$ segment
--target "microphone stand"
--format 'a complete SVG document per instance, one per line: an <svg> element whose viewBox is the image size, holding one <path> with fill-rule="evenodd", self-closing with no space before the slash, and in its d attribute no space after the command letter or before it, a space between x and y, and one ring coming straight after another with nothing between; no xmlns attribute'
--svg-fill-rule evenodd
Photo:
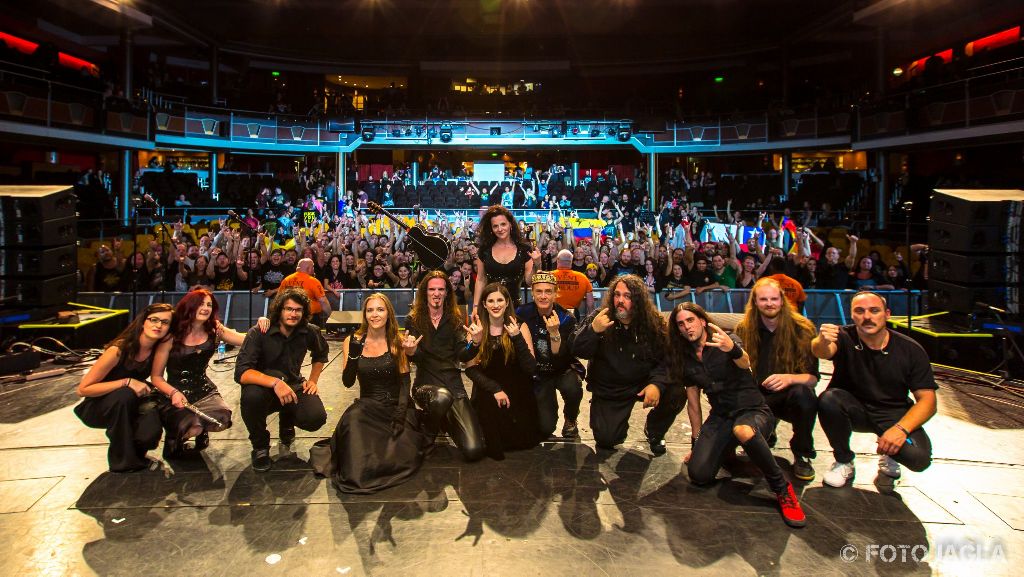
<svg viewBox="0 0 1024 577"><path fill-rule="evenodd" d="M166 245L166 232L167 224L163 214L160 210L161 208L157 201L153 200L151 204L154 219L159 222L161 231L160 238L160 243L163 251L166 251L163 264L164 268L164 277L160 286L160 303L166 303L166 286L168 279L167 277L170 271L168 260L170 258L171 252Z"/></svg>
<svg viewBox="0 0 1024 577"><path fill-rule="evenodd" d="M907 269L906 290L907 288L907 324L908 336L912 336L912 320L913 316L912 305L913 277L911 268L913 263L912 258L912 253L910 241L910 224L913 205L913 201L907 201L901 204L906 216L905 231L905 238L907 250L907 260L908 264Z"/></svg>

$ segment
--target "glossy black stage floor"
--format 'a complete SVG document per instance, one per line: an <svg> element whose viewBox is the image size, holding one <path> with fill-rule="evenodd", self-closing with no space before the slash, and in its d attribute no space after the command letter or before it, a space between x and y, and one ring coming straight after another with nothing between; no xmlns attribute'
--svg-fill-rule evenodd
<svg viewBox="0 0 1024 577"><path fill-rule="evenodd" d="M462 463L451 448L441 446L411 483L371 496L342 496L307 467L308 448L318 437L327 436L357 392L340 386L340 362L334 362L320 381L330 420L324 430L298 438L294 454L275 451L273 471L258 475L251 470L245 429L239 418L233 429L214 436L205 456L130 475L106 473L104 432L84 427L72 414L77 378L64 377L5 387L0 396L0 534L4 575L381 575L678 575L694 573L728 575L1016 575L1024 554L1024 399L975 382L952 385L943 375L938 414L927 427L935 446L935 464L923 474L904 471L901 481L878 480L872 437L856 434L857 474L854 484L840 490L822 486L820 478L833 459L821 429L816 430L818 480L796 487L809 519L804 530L786 528L763 479L743 457L709 490L691 487L681 461L689 446L689 427L679 422L668 437L669 454L653 459L642 434L644 411L635 409L627 443L610 456L595 453L584 399L580 443L551 442L499 462ZM212 373L227 401L237 408L239 396L228 362ZM788 425L782 423L777 457L791 463Z"/></svg>

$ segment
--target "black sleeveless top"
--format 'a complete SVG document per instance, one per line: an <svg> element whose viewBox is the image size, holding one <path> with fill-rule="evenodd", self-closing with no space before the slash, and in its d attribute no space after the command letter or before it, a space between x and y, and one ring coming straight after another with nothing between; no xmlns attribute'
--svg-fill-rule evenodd
<svg viewBox="0 0 1024 577"><path fill-rule="evenodd" d="M120 350L119 363L107 374L104 381L115 381L130 378L141 381L149 382L152 370L153 356L152 351L145 361L137 361L126 354L126 351Z"/></svg>
<svg viewBox="0 0 1024 577"><path fill-rule="evenodd" d="M179 344L173 347L168 357L167 366L167 381L184 395L190 403L195 403L209 395L219 391L211 380L206 376L206 369L215 352L215 338L211 336L201 344L194 346Z"/></svg>
<svg viewBox="0 0 1024 577"><path fill-rule="evenodd" d="M509 292L517 306L520 303L526 262L531 258L528 251L522 245L517 245L515 257L508 263L500 263L493 258L492 249L480 251L479 256L484 266L484 271L489 282L500 282Z"/></svg>
<svg viewBox="0 0 1024 577"><path fill-rule="evenodd" d="M360 387L360 398L367 399L372 399L383 404L394 406L399 402L399 384L397 364L391 352L387 351L382 355L375 357L360 356L358 360L357 374Z"/></svg>

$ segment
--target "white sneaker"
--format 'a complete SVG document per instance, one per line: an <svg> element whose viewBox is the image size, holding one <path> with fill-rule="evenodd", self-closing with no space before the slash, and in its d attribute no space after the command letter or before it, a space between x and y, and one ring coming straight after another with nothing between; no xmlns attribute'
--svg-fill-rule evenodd
<svg viewBox="0 0 1024 577"><path fill-rule="evenodd" d="M837 488L845 486L850 479L854 476L855 470L853 462L846 463L834 462L829 470L823 476L823 480L824 484Z"/></svg>
<svg viewBox="0 0 1024 577"><path fill-rule="evenodd" d="M878 466L879 472L893 479L898 479L901 475L901 465L888 455L880 455L878 462Z"/></svg>

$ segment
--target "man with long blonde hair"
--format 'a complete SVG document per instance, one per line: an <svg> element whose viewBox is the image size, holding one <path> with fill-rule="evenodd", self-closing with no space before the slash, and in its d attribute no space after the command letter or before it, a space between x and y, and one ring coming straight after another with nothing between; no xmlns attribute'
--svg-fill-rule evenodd
<svg viewBox="0 0 1024 577"><path fill-rule="evenodd" d="M816 333L814 325L793 308L778 281L771 278L761 278L752 288L743 319L734 330L744 343L750 357L754 378L775 418L790 422L794 431L790 446L794 454L793 475L807 482L816 476L810 461L816 456L812 435L817 413L817 399L814 389L819 379L818 361L811 350L811 342ZM774 444L775 435L773 431L770 444Z"/></svg>

